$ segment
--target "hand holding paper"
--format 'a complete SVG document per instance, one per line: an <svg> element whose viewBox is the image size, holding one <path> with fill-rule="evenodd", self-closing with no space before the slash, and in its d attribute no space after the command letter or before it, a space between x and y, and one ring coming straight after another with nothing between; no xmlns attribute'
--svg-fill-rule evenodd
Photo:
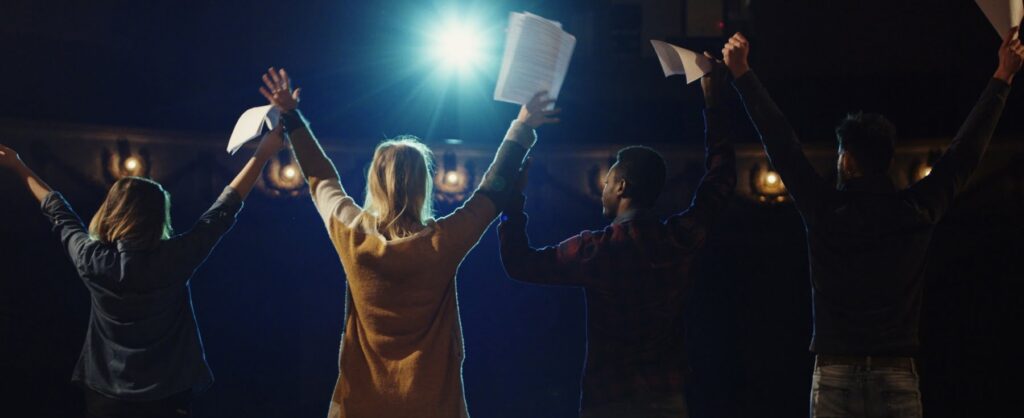
<svg viewBox="0 0 1024 418"><path fill-rule="evenodd" d="M227 152L232 155L244 144L260 136L264 125L269 129L273 129L278 125L280 114L277 108L272 105L266 105L248 109L241 115L236 124L229 139L227 147Z"/></svg>
<svg viewBox="0 0 1024 418"><path fill-rule="evenodd" d="M1000 46L998 54L999 58L999 64L993 77L1004 81L1011 84L1015 75L1021 69L1024 58L1024 46L1022 46L1021 40L1016 38L1018 33L1019 27L1013 27L1008 30Z"/></svg>
<svg viewBox="0 0 1024 418"><path fill-rule="evenodd" d="M518 115L517 120L533 129L535 129L546 124L558 123L560 119L550 117L559 113L562 109L545 110L554 104L555 100L547 98L547 92L543 91L534 95L528 103L522 106Z"/></svg>
<svg viewBox="0 0 1024 418"><path fill-rule="evenodd" d="M706 57L684 48L679 47L668 43L656 40L650 40L653 46L661 64L665 77L673 75L685 75L688 84L699 79L712 70L712 62Z"/></svg>
<svg viewBox="0 0 1024 418"><path fill-rule="evenodd" d="M1000 36L1004 35L1009 31L1011 27L1018 26L1024 16L1024 0L975 0L978 5Z"/></svg>

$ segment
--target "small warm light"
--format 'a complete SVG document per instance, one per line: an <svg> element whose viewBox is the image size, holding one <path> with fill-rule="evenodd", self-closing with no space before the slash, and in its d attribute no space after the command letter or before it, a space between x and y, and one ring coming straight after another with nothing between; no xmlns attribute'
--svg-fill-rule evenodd
<svg viewBox="0 0 1024 418"><path fill-rule="evenodd" d="M454 159L454 154L446 154L444 158L445 162L439 170L434 174L434 184L436 192L436 198L443 201L452 203L462 201L466 196L466 192L469 187L472 180L470 172L464 167L457 166Z"/></svg>
<svg viewBox="0 0 1024 418"><path fill-rule="evenodd" d="M457 172L455 171L448 171L445 175L444 179L445 183L453 185L458 183L459 181L459 176Z"/></svg>
<svg viewBox="0 0 1024 418"><path fill-rule="evenodd" d="M926 177L931 173L933 167L926 165L923 166L918 169L918 180L922 179Z"/></svg>
<svg viewBox="0 0 1024 418"><path fill-rule="evenodd" d="M124 167L129 171L134 172L138 170L141 164L137 157L128 157L124 162Z"/></svg>
<svg viewBox="0 0 1024 418"><path fill-rule="evenodd" d="M762 194L772 196L785 194L786 190L785 186L780 176L777 172L770 170L760 171L756 185L756 190Z"/></svg>
<svg viewBox="0 0 1024 418"><path fill-rule="evenodd" d="M295 167L291 165L287 165L282 171L282 173L283 177L289 180L293 179L297 177L298 173Z"/></svg>

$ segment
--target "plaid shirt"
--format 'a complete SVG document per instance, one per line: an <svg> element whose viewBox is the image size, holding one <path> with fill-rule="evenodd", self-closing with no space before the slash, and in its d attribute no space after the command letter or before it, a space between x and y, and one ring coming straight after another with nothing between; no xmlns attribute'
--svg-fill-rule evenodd
<svg viewBox="0 0 1024 418"><path fill-rule="evenodd" d="M724 127L717 113L709 110L705 112L707 153L706 171L689 208L662 221L644 212L625 213L603 230L582 232L555 246L536 249L530 247L526 231L527 216L522 209L526 199L521 196L509 203L498 229L503 264L509 276L516 280L540 284L581 286L585 288L588 313L588 351L583 381L582 409L616 401L663 397L682 393L682 374L685 367L682 318L684 297L693 258L706 241L709 226L731 198L736 182L734 151L721 132Z"/></svg>

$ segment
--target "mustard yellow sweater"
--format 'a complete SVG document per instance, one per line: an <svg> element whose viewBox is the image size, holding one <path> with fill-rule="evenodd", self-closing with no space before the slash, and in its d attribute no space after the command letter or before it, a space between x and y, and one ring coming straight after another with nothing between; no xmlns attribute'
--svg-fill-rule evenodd
<svg viewBox="0 0 1024 418"><path fill-rule="evenodd" d="M311 194L340 258L347 278L346 323L339 355L339 376L330 406L329 417L436 417L441 418L468 417L461 377L463 346L456 293L456 274L462 260L475 245L499 212L487 193L477 192L461 207L448 216L429 222L418 234L398 239L387 239L376 231L365 231L359 218L367 215L344 191L337 179L321 180L310 178ZM513 158L516 168L535 139L532 130L514 123L502 146L515 148L512 153L499 151L498 158ZM510 187L511 179L497 179L500 187ZM492 169L500 164L497 158Z"/></svg>

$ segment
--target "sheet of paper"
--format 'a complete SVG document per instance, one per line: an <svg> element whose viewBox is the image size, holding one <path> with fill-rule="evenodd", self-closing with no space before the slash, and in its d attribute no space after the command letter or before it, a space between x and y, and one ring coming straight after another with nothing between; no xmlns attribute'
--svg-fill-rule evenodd
<svg viewBox="0 0 1024 418"><path fill-rule="evenodd" d="M236 124L229 139L227 150L228 154L233 154L244 144L260 136L265 125L268 130L276 127L279 122L280 114L278 110L272 105L265 105L248 109L241 115Z"/></svg>
<svg viewBox="0 0 1024 418"><path fill-rule="evenodd" d="M712 70L712 64L710 60L702 54L697 53L662 41L654 40L650 40L653 46L659 59L661 66L666 77L674 75L685 75L688 84L699 79Z"/></svg>
<svg viewBox="0 0 1024 418"><path fill-rule="evenodd" d="M505 50L494 95L495 100L525 105L538 91L548 91L548 96L553 99L557 98L566 75L576 41L575 37L561 29L561 24L530 13L511 13L507 30Z"/></svg>
<svg viewBox="0 0 1024 418"><path fill-rule="evenodd" d="M1024 12L1024 0L976 0L976 2L992 25L998 33L1000 38L1003 38L1010 29L1020 23Z"/></svg>

